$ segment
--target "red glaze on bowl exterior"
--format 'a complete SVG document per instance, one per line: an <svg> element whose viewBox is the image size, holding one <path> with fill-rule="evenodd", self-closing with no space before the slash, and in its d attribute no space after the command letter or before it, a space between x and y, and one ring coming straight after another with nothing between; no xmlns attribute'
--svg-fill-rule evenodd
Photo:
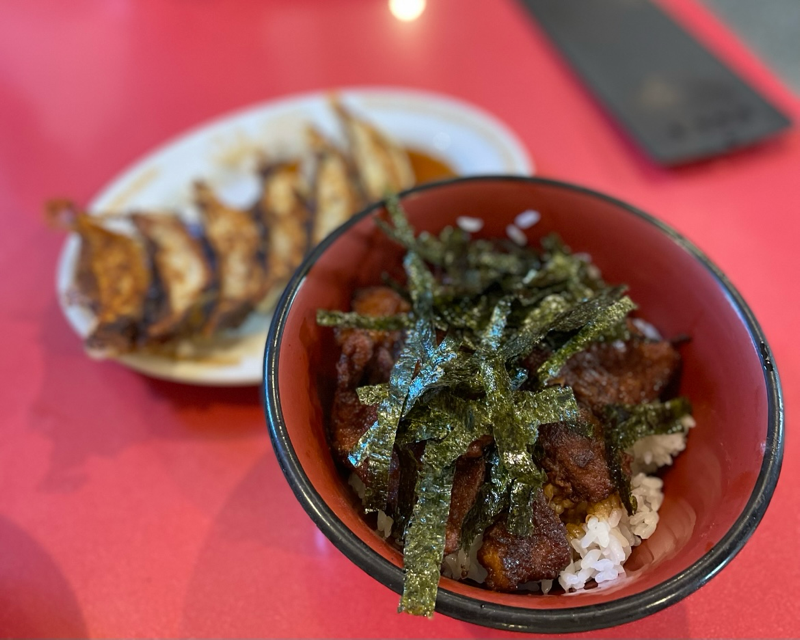
<svg viewBox="0 0 800 640"><path fill-rule="evenodd" d="M642 315L668 337L687 333L693 340L681 348L684 361L680 392L692 400L697 426L689 436L687 449L664 474L664 502L657 532L636 550L626 565L627 577L610 587L568 595L502 594L442 578L436 611L478 624L502 628L543 632L580 631L628 622L672 604L704 584L736 554L758 524L777 482L783 446L783 412L778 379L766 342L746 305L720 272L690 243L654 219L614 199L574 186L542 179L488 177L460 179L408 191L401 200L415 229L437 232L463 215L486 220L479 237L505 237L506 226L521 212L532 208L541 213L541 221L526 232L531 242L556 231L575 252L588 252L608 283L627 283ZM331 330L315 325L317 308L348 310L353 290L380 283L382 271L399 272L402 250L384 237L371 220L379 206L361 213L323 242L300 267L276 311L265 354L265 400L273 443L283 469L298 498L321 529L356 564L398 593L402 588L402 555L382 540L359 516L357 501L334 464L326 444L325 419L335 384L334 364L339 354Z"/></svg>

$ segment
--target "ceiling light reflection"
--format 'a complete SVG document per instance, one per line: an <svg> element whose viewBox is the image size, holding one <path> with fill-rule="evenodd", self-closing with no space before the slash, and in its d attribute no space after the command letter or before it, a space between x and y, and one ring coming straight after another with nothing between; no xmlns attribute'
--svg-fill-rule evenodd
<svg viewBox="0 0 800 640"><path fill-rule="evenodd" d="M426 4L426 0L389 0L389 8L393 16L399 20L404 21L412 21L417 19L424 11Z"/></svg>

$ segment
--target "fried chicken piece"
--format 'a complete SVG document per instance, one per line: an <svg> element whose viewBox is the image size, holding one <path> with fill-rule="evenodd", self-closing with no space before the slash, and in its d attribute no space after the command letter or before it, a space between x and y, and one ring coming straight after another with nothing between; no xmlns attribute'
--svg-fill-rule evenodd
<svg viewBox="0 0 800 640"><path fill-rule="evenodd" d="M206 238L215 257L218 282L217 297L214 308L202 332L208 335L222 329L237 327L265 295L266 276L262 257L260 253L262 244L259 228L251 215L247 212L224 205L204 182L196 182L195 187L195 196L204 221Z"/></svg>
<svg viewBox="0 0 800 640"><path fill-rule="evenodd" d="M361 329L337 329L335 333L337 342L342 350L337 366L338 386L353 389L363 385L388 382L402 338L402 331L377 331ZM362 315L380 317L406 312L410 308L407 302L393 290L387 287L372 287L355 291L351 310Z"/></svg>
<svg viewBox="0 0 800 640"><path fill-rule="evenodd" d="M329 432L329 440L332 452L339 461L347 466L351 466L348 460L348 456L360 438L377 419L377 407L373 405L365 405L360 402L354 389L337 389L335 394Z"/></svg>
<svg viewBox="0 0 800 640"><path fill-rule="evenodd" d="M264 169L263 189L258 208L258 212L266 232L266 281L264 287L268 291L281 284L285 283L300 263L308 247L308 230L309 212L305 202L301 195L301 179L296 168L290 164L277 164Z"/></svg>
<svg viewBox="0 0 800 640"><path fill-rule="evenodd" d="M569 359L559 374L564 383L572 387L578 401L589 406L598 418L603 416L604 407L608 404L636 404L655 401L668 386L680 367L680 355L670 343L665 341L653 342L634 337L626 342L596 343Z"/></svg>
<svg viewBox="0 0 800 640"><path fill-rule="evenodd" d="M542 491L538 490L533 500L533 533L526 537L514 536L507 531L505 515L485 531L482 545L478 552L478 559L487 571L486 584L490 589L502 591L515 591L518 586L528 582L555 578L571 562L571 554L565 526L556 514L548 505Z"/></svg>
<svg viewBox="0 0 800 640"><path fill-rule="evenodd" d="M384 198L388 192L397 192L413 186L415 178L412 166L405 150L385 134L367 122L355 116L339 102L334 100L332 105L342 124L348 138L351 154L362 189L368 201L372 202Z"/></svg>
<svg viewBox="0 0 800 640"><path fill-rule="evenodd" d="M485 447L491 444L494 440L493 435L487 434L482 436L471 443L464 454L464 457L471 458L479 457L483 455Z"/></svg>
<svg viewBox="0 0 800 640"><path fill-rule="evenodd" d="M449 515L447 520L444 555L448 555L458 550L461 543L461 530L465 519L474 504L479 491L484 481L485 473L485 460L481 457L470 458L462 456L457 460L453 480Z"/></svg>
<svg viewBox="0 0 800 640"><path fill-rule="evenodd" d="M94 325L85 341L85 346L94 356L115 356L134 349L144 315L145 303L152 279L145 248L136 238L109 230L103 226L101 218L78 211L73 203L66 201L54 201L48 204L48 217L55 223L70 229L80 235L81 245L75 281L82 299L95 314Z"/></svg>
<svg viewBox="0 0 800 640"><path fill-rule="evenodd" d="M395 355L403 340L402 331L375 331L360 329L337 329L335 335L342 352L336 365L337 382L329 431L329 438L332 449L338 460L349 467L347 457L361 436L377 418L377 407L360 404L355 390L362 385L388 382ZM355 293L352 306L357 313L377 317L395 314L409 310L408 303L394 291L386 287L373 287L359 290Z"/></svg>
<svg viewBox="0 0 800 640"><path fill-rule="evenodd" d="M539 441L544 453L542 462L551 483L559 487L565 496L594 503L606 498L615 491L606 456L606 451L600 420L607 404L637 404L656 400L672 380L680 365L680 355L669 342L652 342L645 339L635 331L632 338L624 343L597 343L572 357L560 371L562 382L572 387L581 409L581 419L593 425L594 436L590 437L581 436L562 423L543 425L539 431ZM623 456L623 470L627 471L630 459ZM531 364L541 358L537 355Z"/></svg>
<svg viewBox="0 0 800 640"><path fill-rule="evenodd" d="M541 463L546 472L551 483L561 488L565 497L573 497L593 503L607 498L615 489L607 463L604 440L602 438L602 426L587 408L581 406L581 417L583 421L593 425L595 435L588 437L577 433L564 423L555 423L539 426L538 441L544 453Z"/></svg>
<svg viewBox="0 0 800 640"><path fill-rule="evenodd" d="M148 318L144 328L145 338L150 339L173 337L183 330L191 332L192 328L201 326L205 319L204 307L208 304L208 296L213 280L211 267L199 240L191 235L185 224L176 215L135 213L130 217L145 240L156 276L157 292L153 316Z"/></svg>
<svg viewBox="0 0 800 640"><path fill-rule="evenodd" d="M313 163L311 186L311 199L313 204L314 216L311 234L312 245L316 245L333 230L346 221L361 208L363 203L351 176L351 171L345 156L315 130L310 128L307 135L311 146Z"/></svg>

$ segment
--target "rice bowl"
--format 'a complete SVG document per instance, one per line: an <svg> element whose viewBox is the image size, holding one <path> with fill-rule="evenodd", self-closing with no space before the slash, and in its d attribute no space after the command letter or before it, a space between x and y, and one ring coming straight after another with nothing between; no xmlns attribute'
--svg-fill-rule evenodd
<svg viewBox="0 0 800 640"><path fill-rule="evenodd" d="M663 474L663 502L657 512L661 522L652 536L635 547L626 567L626 577L564 597L495 593L442 577L436 611L485 626L539 632L579 631L628 622L676 602L704 584L740 550L762 516L777 481L783 445L783 415L778 378L765 340L747 307L717 268L685 239L652 218L620 202L588 190L548 180L500 177L457 180L412 191L403 198L412 221L434 232L461 216L478 217L482 206L493 208L483 233L500 237L519 212L530 208L542 214L535 230L560 230L573 247L591 254L611 281L628 281L646 316L668 336L684 330L694 338L687 351L685 392L696 401L697 428L690 434L690 445ZM352 561L396 592L402 588L402 556L360 518L352 491L329 460L322 425L323 408L317 397L331 394L332 342L313 327L316 308L344 308L353 289L375 283L376 274L398 255L374 233L369 219L378 208L364 212L325 241L300 268L283 297L267 343L265 400L273 444L291 487L316 524ZM674 442L650 448L650 465L660 461L676 447ZM694 490L700 483L708 488L702 492Z"/></svg>

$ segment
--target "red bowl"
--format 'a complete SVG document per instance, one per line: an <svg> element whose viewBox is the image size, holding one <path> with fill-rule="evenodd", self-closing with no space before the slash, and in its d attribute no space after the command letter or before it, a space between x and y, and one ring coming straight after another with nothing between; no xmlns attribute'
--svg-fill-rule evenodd
<svg viewBox="0 0 800 640"><path fill-rule="evenodd" d="M770 500L778 478L783 451L783 407L778 376L765 338L747 305L718 268L685 238L654 218L613 198L576 186L538 178L484 177L459 179L413 189L402 194L403 204L415 229L437 232L463 215L484 218L483 237L505 237L506 226L524 209L539 210L542 220L526 233L533 243L549 232L557 232L574 251L588 252L609 283L626 283L643 316L668 336L687 333L693 340L682 348L684 363L680 392L692 400L697 426L689 436L687 449L664 474L664 500L656 533L635 550L625 567L627 576L612 587L569 595L501 594L442 577L436 608L440 613L481 625L534 632L576 632L624 623L658 611L698 589L736 555L756 528ZM265 351L265 405L273 446L288 482L313 521L347 557L378 580L400 594L403 580L401 554L377 535L359 515L357 500L335 466L325 440L325 415L331 404L338 353L331 330L317 327L314 315L319 308L348 310L353 290L380 283L382 271L397 272L403 252L378 230L372 219L383 207L375 204L335 231L306 258L287 288L274 315Z"/></svg>

